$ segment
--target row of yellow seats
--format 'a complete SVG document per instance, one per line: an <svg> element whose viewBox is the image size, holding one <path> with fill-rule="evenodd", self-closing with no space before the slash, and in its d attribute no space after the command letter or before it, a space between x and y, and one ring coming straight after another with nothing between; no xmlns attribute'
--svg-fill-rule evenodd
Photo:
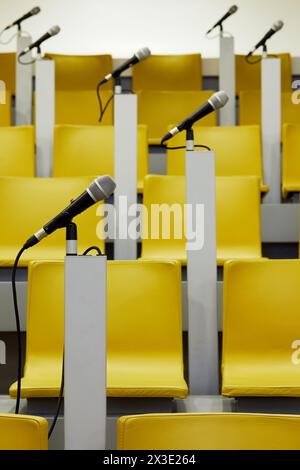
<svg viewBox="0 0 300 470"><path fill-rule="evenodd" d="M146 60L135 66L132 70L132 91L149 90L167 90L171 91L188 90L202 90L202 59L200 54L186 54L184 55L153 55ZM95 90L97 84L101 78L109 73L113 69L112 57L108 55L82 56L47 53L44 58L54 60L56 67L56 90ZM247 63L244 55L236 55L236 87L238 95L242 90L259 90L261 86L261 65L257 60L257 55L252 58L256 63L251 65ZM16 58L14 53L1 53L0 58L0 79L5 81L8 90L15 94L15 66ZM291 55L286 53L276 55L281 58L282 70L282 91L288 91L291 86L292 74ZM112 83L108 82L103 88L112 89Z"/></svg>
<svg viewBox="0 0 300 470"><path fill-rule="evenodd" d="M209 99L213 91L147 91L138 92L138 121L140 125L146 125L148 129L148 144L153 145L159 145L162 137L170 125L175 125L198 108L203 103ZM113 104L108 107L101 124L98 123L99 107L95 91L91 90L60 90L56 92L55 119L56 124L81 125L93 125L102 126L113 124ZM261 94L257 91L246 91L240 93L239 110L239 122L241 126L261 124ZM292 98L292 92L283 92L282 97L282 123L298 124L300 120L300 106L293 103ZM0 127L12 125L11 110L11 94L7 92L6 105L0 105ZM199 122L195 126L217 126L217 113L212 113ZM112 95L112 91L104 90L101 94L104 104Z"/></svg>
<svg viewBox="0 0 300 470"><path fill-rule="evenodd" d="M300 416L290 415L251 414L239 413L188 413L182 414L175 413L171 414L155 414L126 416L119 418L117 432L118 450L239 450L300 450ZM48 424L45 418L10 414L2 415L0 417L0 450L48 450L47 434Z"/></svg>
<svg viewBox="0 0 300 470"><path fill-rule="evenodd" d="M56 126L54 130L53 177L77 177L104 174L114 175L114 126ZM33 126L18 126L16 127L0 127L0 143L2 151L2 157L0 163L0 176L12 176L33 177L35 173L35 135ZM137 186L138 192L143 192L143 179L148 173L148 154L147 131L146 126L138 125L138 179Z"/></svg>
<svg viewBox="0 0 300 470"><path fill-rule="evenodd" d="M300 342L298 337L300 293L299 286L300 260L257 260L248 261L230 261L225 264L223 294L222 395L232 397L250 396L263 397L300 397ZM110 397L186 397L188 390L183 376L181 281L180 265L174 261L110 261L108 265L108 345L107 392ZM34 262L29 265L26 349L26 360L22 385L23 398L59 396L63 350L64 320L64 296L63 292L64 276L63 262ZM12 397L16 397L16 383L9 389Z"/></svg>
<svg viewBox="0 0 300 470"><path fill-rule="evenodd" d="M144 397L185 398L188 391L183 372L181 274L180 264L174 261L159 262L143 261L108 261L107 273L107 394L111 397ZM27 311L26 357L21 396L25 398L48 397L58 397L60 389L64 340L64 265L62 261L36 261L29 264ZM10 389L11 396L16 397L16 383Z"/></svg>
<svg viewBox="0 0 300 470"><path fill-rule="evenodd" d="M54 162L53 175L67 177L100 174L114 174L114 139L112 126L81 126L64 125L54 127ZM216 154L216 176L256 176L260 179L261 191L266 193L268 189L263 180L263 169L261 135L260 126L251 126L219 127L194 127L195 144L203 144L213 149ZM5 176L34 176L34 131L31 126L25 127L14 127L0 128L0 142L4 153L0 163L0 175ZM285 198L290 192L300 192L300 125L287 124L283 126L282 137L283 144L282 167L282 191ZM138 125L138 192L143 193L143 179L149 172L147 136L147 126ZM185 150L167 150L167 173L169 175L185 175ZM172 146L184 146L186 136L182 133L174 137Z"/></svg>
<svg viewBox="0 0 300 470"><path fill-rule="evenodd" d="M0 266L5 267L12 266L16 255L28 237L70 203L70 199L79 194L91 183L91 177L72 178L24 178L2 177L0 181L0 208L2 229L0 233ZM218 177L216 181L217 195L217 261L220 266L228 259L261 257L260 208L260 180L256 177ZM145 178L144 197L144 208L142 222L142 259L175 259L186 265L186 243L184 226L185 176L168 176L150 175ZM78 216L76 220L79 232L79 252L83 252L88 246L99 244L104 251L103 215L99 204ZM20 261L20 266L26 266L30 260L49 259L62 259L65 252L65 234L63 230L59 230L42 242L24 253ZM171 209L163 212L159 226L157 216L151 209L157 205L162 205L162 209L166 207ZM165 229L168 225L170 212L171 230L169 239L165 239ZM172 216L172 207L175 203L179 208L179 217L176 210ZM197 221L197 230L202 231L201 221ZM151 237L151 230L157 231L157 236ZM181 233L180 238L176 238L180 229Z"/></svg>
<svg viewBox="0 0 300 470"><path fill-rule="evenodd" d="M113 126L82 126L62 125L54 128L54 139L53 176L58 177L82 176L100 174L109 174L114 175L114 133ZM260 179L262 191L267 191L268 187L263 184L263 172L260 127L256 126L245 126L241 127L195 127L195 141L211 147L216 153L216 176L256 176ZM0 128L0 143L3 154L0 164L0 176L34 176L34 128L29 127L6 127ZM149 172L147 133L146 126L138 125L138 191L143 193L143 179ZM167 150L167 175L185 175L185 150ZM176 136L173 141L175 146L185 146L185 135L183 133Z"/></svg>

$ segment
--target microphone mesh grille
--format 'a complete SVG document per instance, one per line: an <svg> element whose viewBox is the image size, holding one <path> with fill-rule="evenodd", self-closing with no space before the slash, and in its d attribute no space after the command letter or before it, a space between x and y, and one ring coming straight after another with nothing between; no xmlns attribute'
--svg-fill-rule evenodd
<svg viewBox="0 0 300 470"><path fill-rule="evenodd" d="M223 91L219 91L210 97L209 101L215 110L219 109L225 106L229 99L228 95Z"/></svg>
<svg viewBox="0 0 300 470"><path fill-rule="evenodd" d="M60 28L57 24L56 26L53 26L49 31L49 32L51 35L52 36L53 36L59 33L61 29Z"/></svg>
<svg viewBox="0 0 300 470"><path fill-rule="evenodd" d="M91 185L90 184L89 189L93 196L95 200L99 201L108 197L113 193L116 187L116 185L113 179L108 175L104 175L95 179Z"/></svg>
<svg viewBox="0 0 300 470"><path fill-rule="evenodd" d="M152 54L149 48L147 47L145 47L140 49L135 54L137 58L141 61L145 59Z"/></svg>
<svg viewBox="0 0 300 470"><path fill-rule="evenodd" d="M276 32L282 29L284 25L283 21L280 20L276 22L273 26L274 31L276 31Z"/></svg>

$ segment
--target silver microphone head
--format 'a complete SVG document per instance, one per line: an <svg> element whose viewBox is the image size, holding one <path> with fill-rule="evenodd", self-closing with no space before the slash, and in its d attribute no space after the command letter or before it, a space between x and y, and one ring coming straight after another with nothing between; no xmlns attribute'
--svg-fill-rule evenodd
<svg viewBox="0 0 300 470"><path fill-rule="evenodd" d="M211 96L208 101L215 110L222 108L226 105L229 99L229 98L226 92L222 91L219 91Z"/></svg>
<svg viewBox="0 0 300 470"><path fill-rule="evenodd" d="M284 25L284 22L280 20L275 23L274 24L272 28L272 29L276 32L282 29Z"/></svg>
<svg viewBox="0 0 300 470"><path fill-rule="evenodd" d="M236 13L238 9L237 5L234 5L230 7L229 12L231 14L232 14Z"/></svg>
<svg viewBox="0 0 300 470"><path fill-rule="evenodd" d="M40 7L34 7L30 12L32 15L36 15L37 14L41 11Z"/></svg>
<svg viewBox="0 0 300 470"><path fill-rule="evenodd" d="M61 30L61 29L58 25L54 25L56 26L51 27L49 31L49 34L52 36L54 36L58 34Z"/></svg>
<svg viewBox="0 0 300 470"><path fill-rule="evenodd" d="M104 175L95 179L89 187L88 190L89 193L96 203L97 202L107 198L112 195L116 187L116 184L112 178L108 175Z"/></svg>
<svg viewBox="0 0 300 470"><path fill-rule="evenodd" d="M135 55L139 60L140 61L144 60L151 55L151 52L149 48L148 47L144 47L140 49L135 53Z"/></svg>

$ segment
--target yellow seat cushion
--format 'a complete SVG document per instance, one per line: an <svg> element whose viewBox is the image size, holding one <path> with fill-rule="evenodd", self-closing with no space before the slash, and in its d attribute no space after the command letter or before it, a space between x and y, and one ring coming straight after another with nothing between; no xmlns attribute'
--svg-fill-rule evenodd
<svg viewBox="0 0 300 470"><path fill-rule="evenodd" d="M17 126L1 127L0 125L0 143L1 147L0 172L0 176L24 176L33 177L35 173L35 135L33 126ZM0 104L0 113L2 108Z"/></svg>
<svg viewBox="0 0 300 470"><path fill-rule="evenodd" d="M46 419L40 417L36 417L28 415L0 414L0 451L31 450L48 450L48 423Z"/></svg>
<svg viewBox="0 0 300 470"><path fill-rule="evenodd" d="M299 288L300 260L258 260L254 261L231 261L225 264L224 271L223 300L223 329L222 394L226 396L263 396L300 397L300 381L299 366L292 360L296 352L294 345L299 329L299 314L300 292Z"/></svg>
<svg viewBox="0 0 300 470"><path fill-rule="evenodd" d="M250 414L236 413L201 413L197 414L183 413L185 414L176 413L172 414L156 414L124 416L118 419L117 436L117 450L226 450L300 450L300 417L291 415Z"/></svg>
<svg viewBox="0 0 300 470"><path fill-rule="evenodd" d="M216 177L217 243L217 265L222 266L227 259L261 258L260 211L260 183L257 177ZM185 176L168 176L150 175L145 178L144 193L143 230L142 251L141 255L142 259L175 259L185 265L187 261L186 252L186 240L184 234L184 218L183 209L185 202ZM170 219L170 235L165 231ZM160 211L153 212L154 204Z"/></svg>
<svg viewBox="0 0 300 470"><path fill-rule="evenodd" d="M16 87L16 54L17 53L13 52L4 53L0 53L0 80L4 81L7 90L13 95L15 95Z"/></svg>
<svg viewBox="0 0 300 470"><path fill-rule="evenodd" d="M104 174L114 175L114 126L84 126L60 125L55 127L54 132L54 150L53 173L54 177L76 177L85 175ZM144 178L148 173L148 149L147 126L138 125L138 140L137 144L138 148L138 179L137 183L138 193L143 191Z"/></svg>
<svg viewBox="0 0 300 470"><path fill-rule="evenodd" d="M132 88L135 92L142 90L163 90L167 91L198 90L202 90L202 59L200 54L184 54L180 55L152 55L146 60L135 65L132 70Z"/></svg>
<svg viewBox="0 0 300 470"><path fill-rule="evenodd" d="M283 143L282 152L282 189L283 197L287 197L288 193L300 191L300 160L299 156L300 152L300 125L294 124L284 124L282 132L282 145Z"/></svg>
<svg viewBox="0 0 300 470"><path fill-rule="evenodd" d="M251 125L261 125L261 95L260 91L244 91L240 93L239 110L239 124L244 126ZM300 122L300 105L294 104L292 99L293 95L292 91L288 92L283 92L281 95L282 117L282 124L288 123L297 124Z"/></svg>
<svg viewBox="0 0 300 470"><path fill-rule="evenodd" d="M209 127L204 127L194 126L194 134L195 144L208 146L215 152L216 162L216 176L256 176L260 178L261 182L261 191L266 192L269 188L263 184L263 172L261 140L261 130L259 126ZM185 149L167 150L167 175L185 175ZM186 137L184 132L175 135L172 141L172 146L177 147L184 147L186 142Z"/></svg>
<svg viewBox="0 0 300 470"><path fill-rule="evenodd" d="M97 85L102 78L111 72L113 66L112 63L112 56L107 54L103 55L70 55L50 53L46 53L43 57L47 60L54 60L55 64L55 84L56 90L72 90L76 91L83 90L93 90L95 93ZM102 88L112 90L112 82L107 82Z"/></svg>
<svg viewBox="0 0 300 470"><path fill-rule="evenodd" d="M78 196L89 186L93 179L88 177L74 178L24 178L0 177L0 215L2 228L0 232L0 267L7 267L12 266L18 252L30 236L34 234L61 211L70 204L70 201ZM74 220L78 226L78 249L80 254L91 245L98 245L104 251L103 230L98 225L102 218L96 214L99 203L77 216ZM59 229L32 248L25 251L20 260L19 266L27 266L29 261L38 259L63 259L65 255L65 229Z"/></svg>
<svg viewBox="0 0 300 470"><path fill-rule="evenodd" d="M248 90L261 90L261 65L260 56L255 55L249 60L255 63L248 64L246 60L246 56L242 55L236 55L236 91L238 95L243 91ZM277 57L281 59L281 77L282 91L286 92L291 89L292 75L292 59L290 53L280 53L282 54L270 55L270 57Z"/></svg>
<svg viewBox="0 0 300 470"><path fill-rule="evenodd" d="M184 398L188 393L183 373L182 329L181 310L181 272L179 263L171 262L112 261L108 263L107 282L107 395L113 397L175 397ZM64 337L64 262L34 262L29 265L26 353L24 376L22 380L22 397L55 397L59 395L61 379L61 372ZM16 397L16 383L10 389L11 396Z"/></svg>
<svg viewBox="0 0 300 470"><path fill-rule="evenodd" d="M100 111L95 90L57 90L55 96L55 124L62 124L85 125L113 125L113 103L111 102L107 108L101 123L99 123L99 119ZM102 90L101 93L101 98L104 106L112 96L112 91Z"/></svg>
<svg viewBox="0 0 300 470"><path fill-rule="evenodd" d="M0 92L2 100L4 98L5 98L5 102L1 101L1 98L0 101L0 128L4 126L11 126L12 124L12 101L11 92L7 90L1 90Z"/></svg>

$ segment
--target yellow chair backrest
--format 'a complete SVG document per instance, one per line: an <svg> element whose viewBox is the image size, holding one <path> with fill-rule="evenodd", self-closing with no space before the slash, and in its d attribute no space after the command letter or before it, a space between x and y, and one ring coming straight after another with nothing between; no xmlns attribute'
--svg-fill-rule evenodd
<svg viewBox="0 0 300 470"><path fill-rule="evenodd" d="M186 396L187 388L183 376L181 280L181 269L178 263L170 261L155 262L143 261L109 261L107 269L107 386L109 396L147 396L147 392L155 396ZM64 336L64 263L59 261L36 261L29 264L26 353L24 376L22 383L23 396L27 396L26 391L31 396L57 396L60 386ZM16 385L12 385L10 392L14 395ZM174 392L174 376L178 390ZM171 390L166 388L169 380Z"/></svg>
<svg viewBox="0 0 300 470"><path fill-rule="evenodd" d="M6 89L13 95L15 95L16 87L16 53L12 52L7 53L0 53L0 80L5 81Z"/></svg>
<svg viewBox="0 0 300 470"><path fill-rule="evenodd" d="M53 175L61 177L80 176L86 176L98 174L105 174L114 175L114 130L113 126L79 126L61 125L55 127L54 134L54 154ZM140 193L143 189L143 182L144 178L148 173L148 149L147 126L138 125L138 189Z"/></svg>
<svg viewBox="0 0 300 470"><path fill-rule="evenodd" d="M147 90L163 90L167 91L192 90L202 90L202 60L200 54L187 54L185 55L153 55L133 67L132 72L132 87L134 91Z"/></svg>
<svg viewBox="0 0 300 470"><path fill-rule="evenodd" d="M282 148L282 188L283 196L286 197L288 193L293 191L300 192L300 157L299 159L300 151L300 120L298 125L291 124L287 124L283 125L282 138L283 147Z"/></svg>
<svg viewBox="0 0 300 470"><path fill-rule="evenodd" d="M33 177L35 173L35 141L34 128L31 126L15 126L13 127L0 127L0 143L2 156L0 160L0 176L26 176ZM0 106L0 112L1 110L1 104Z"/></svg>
<svg viewBox="0 0 300 470"><path fill-rule="evenodd" d="M258 177L216 177L217 241L217 259L218 265L222 265L226 260L236 258L255 258L261 256L260 213L260 185ZM145 178L144 189L144 198L142 259L161 259L166 258L179 260L182 264L186 264L186 241L185 236L183 207L185 203L185 176L169 176L149 175ZM194 224L202 235L202 221ZM169 234L167 229L169 222L170 226Z"/></svg>
<svg viewBox="0 0 300 470"><path fill-rule="evenodd" d="M254 56L249 59L256 63L250 64L246 62L244 55L236 55L236 91L239 95L241 91L252 90L261 90L261 61L259 61L260 56ZM282 54L276 54L276 58L277 57L281 59L281 73L282 91L288 91L291 89L292 73L292 64L291 55L288 53L284 53Z"/></svg>
<svg viewBox="0 0 300 470"><path fill-rule="evenodd" d="M262 153L261 144L261 131L259 126L211 127L204 127L194 126L194 132L195 144L200 144L205 145L212 149L215 153L216 161L216 176L258 176L263 183ZM185 149L180 149L176 150L167 150L167 175L185 175ZM183 132L176 135L172 140L172 147L185 146L186 138L185 133Z"/></svg>
<svg viewBox="0 0 300 470"><path fill-rule="evenodd" d="M46 53L44 57L47 59L54 60L55 64L55 80L56 90L64 90L68 91L73 90L91 90L96 91L97 84L99 83L102 78L112 71L112 55L69 55ZM103 89L112 89L112 82L110 81L103 86Z"/></svg>
<svg viewBox="0 0 300 470"><path fill-rule="evenodd" d="M92 178L85 177L77 178L26 178L0 177L0 204L1 224L2 228L0 232L0 266L12 266L15 257L27 239L61 211L70 204L70 200L80 195L92 182ZM102 225L97 226L101 218L95 214L98 206L96 205L79 215L75 220L78 226L79 254L92 245L99 245L103 250L103 236ZM20 265L26 266L29 260L42 259L63 259L65 252L65 230L63 229L55 232L35 246L24 253L20 261Z"/></svg>
<svg viewBox="0 0 300 470"><path fill-rule="evenodd" d="M0 451L31 450L48 450L48 421L44 418L27 415L0 414Z"/></svg>
<svg viewBox="0 0 300 470"><path fill-rule="evenodd" d="M299 287L300 265L300 260L270 260L264 259L253 261L231 261L225 264L224 273L223 296L223 339L222 374L222 393L227 396L300 396L299 364L292 359L297 356L297 336L299 329L299 315L300 293Z"/></svg>
<svg viewBox="0 0 300 470"><path fill-rule="evenodd" d="M261 93L258 91L246 91L240 93L239 103L239 121L240 125L261 125ZM300 123L300 104L295 104L292 99L292 92L283 92L281 96L282 112L282 123L292 123L296 124Z"/></svg>
<svg viewBox="0 0 300 470"><path fill-rule="evenodd" d="M113 103L111 102L107 108L102 121L99 124L99 119L100 111L95 90L57 90L55 97L55 124L62 124L85 125L113 125ZM107 90L101 90L101 97L104 106L112 96L112 92Z"/></svg>
<svg viewBox="0 0 300 470"><path fill-rule="evenodd" d="M138 93L138 120L139 124L147 125L149 130L149 143L155 145L159 144L163 136L167 131L169 126L178 123L187 117L211 97L212 91L158 91L146 90ZM206 126L217 126L217 118L216 113L212 113L201 120L201 125Z"/></svg>
<svg viewBox="0 0 300 470"><path fill-rule="evenodd" d="M0 91L1 95L0 102L0 127L7 126L11 126L12 124L12 101L11 92L7 90L6 91L2 90ZM2 99L1 98L4 98L4 100Z"/></svg>
<svg viewBox="0 0 300 470"><path fill-rule="evenodd" d="M300 450L300 417L291 415L250 414L236 413L203 413L199 414L181 413L157 414L125 416L119 418L117 428L117 450L241 450Z"/></svg>

